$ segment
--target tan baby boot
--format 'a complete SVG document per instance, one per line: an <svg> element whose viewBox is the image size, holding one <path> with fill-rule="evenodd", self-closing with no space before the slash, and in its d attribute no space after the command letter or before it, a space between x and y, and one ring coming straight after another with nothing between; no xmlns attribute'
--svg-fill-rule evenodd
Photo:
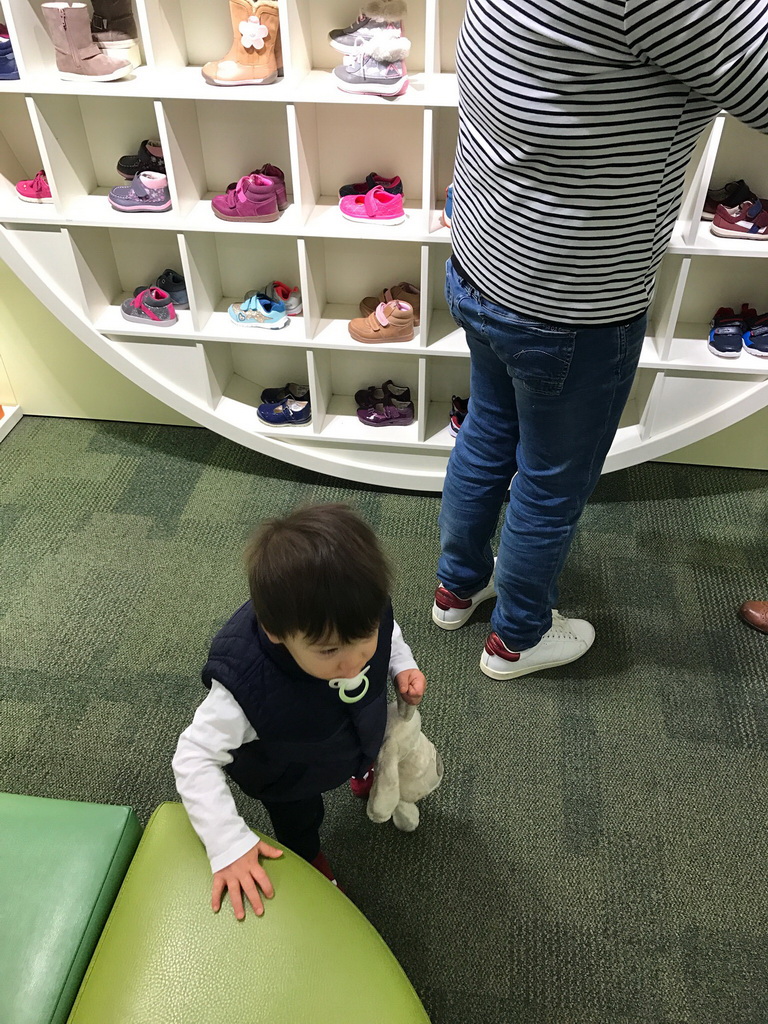
<svg viewBox="0 0 768 1024"><path fill-rule="evenodd" d="M251 85L266 85L275 82L278 76L276 50L279 27L278 3L274 0L228 0L233 31L233 42L230 51L220 60L207 63L202 69L203 77L211 84L222 86Z"/></svg>
<svg viewBox="0 0 768 1024"><path fill-rule="evenodd" d="M384 344L410 341L414 336L414 311L410 303L399 300L393 300L387 303L381 302L368 317L352 319L348 327L349 333L354 340L369 344Z"/></svg>
<svg viewBox="0 0 768 1024"><path fill-rule="evenodd" d="M87 78L93 81L109 81L121 78L134 70L131 61L106 55L92 39L89 11L85 3L50 2L42 4L46 27L55 48L56 62L60 78L71 81Z"/></svg>

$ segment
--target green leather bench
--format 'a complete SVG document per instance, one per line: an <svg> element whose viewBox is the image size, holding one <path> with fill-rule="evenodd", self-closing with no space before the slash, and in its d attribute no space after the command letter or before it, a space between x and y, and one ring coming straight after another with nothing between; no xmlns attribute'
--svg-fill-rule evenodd
<svg viewBox="0 0 768 1024"><path fill-rule="evenodd" d="M64 1024L86 968L140 838L141 828L131 808L54 800L0 793L0 1021L4 1024Z"/></svg>
<svg viewBox="0 0 768 1024"><path fill-rule="evenodd" d="M149 822L106 925L74 1005L68 1024L357 1024L429 1024L427 1014L401 968L377 932L351 902L310 865L288 851L268 868L277 893L261 919L250 913L238 923L227 899L217 916L210 909L211 872L205 853L180 804L161 804Z"/></svg>

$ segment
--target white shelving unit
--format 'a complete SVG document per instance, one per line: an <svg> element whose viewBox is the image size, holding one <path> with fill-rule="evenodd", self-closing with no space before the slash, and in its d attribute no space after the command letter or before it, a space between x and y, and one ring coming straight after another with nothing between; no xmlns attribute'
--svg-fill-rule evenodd
<svg viewBox="0 0 768 1024"><path fill-rule="evenodd" d="M438 215L450 180L457 135L457 92L453 50L464 7L462 0L411 0L405 29L412 42L409 91L393 101L341 93L330 72L342 58L326 43L328 30L351 22L358 12L354 0L282 0L280 17L286 77L269 87L215 88L204 83L199 66L226 53L231 42L227 0L134 0L146 64L129 77L113 83L61 82L37 0L3 0L0 15L8 26L22 78L0 85L0 256L84 343L148 392L200 424L251 448L302 466L369 483L439 491L452 442L447 425L452 394L468 394L469 360L465 339L448 314L441 288L451 240ZM715 238L700 217L708 185L742 177L768 195L768 140L722 115L701 140L690 165L683 208L660 278L637 380L606 467L613 470L668 453L722 429L768 404L768 361L744 354L737 360L720 360L707 351L708 320L719 305L768 307L768 244ZM422 321L412 342L372 348L353 341L346 330L360 299L404 279L421 286ZM174 205L168 213L131 216L112 210L105 196L120 181L116 160L150 136L162 139ZM277 222L262 225L223 222L213 215L209 200L230 182L267 161L285 170L290 205ZM397 227L354 225L338 215L337 186L363 178L372 169L404 178L408 219ZM191 306L171 329L136 326L120 317L120 301L167 267L178 269L186 276ZM305 312L275 333L235 327L226 313L229 303L274 278L301 286ZM409 427L373 429L357 421L354 391L390 378L412 389L417 417ZM255 416L260 390L291 380L310 382L314 420L303 427L268 428ZM39 206L19 201L13 186L44 167L55 202Z"/></svg>

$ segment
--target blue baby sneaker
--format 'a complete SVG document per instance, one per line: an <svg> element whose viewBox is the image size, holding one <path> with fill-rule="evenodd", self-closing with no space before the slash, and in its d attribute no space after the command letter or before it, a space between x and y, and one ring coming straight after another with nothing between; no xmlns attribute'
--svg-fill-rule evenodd
<svg viewBox="0 0 768 1024"><path fill-rule="evenodd" d="M762 314L753 316L748 322L747 328L743 336L743 347L745 351L752 355L768 359L768 314Z"/></svg>
<svg viewBox="0 0 768 1024"><path fill-rule="evenodd" d="M238 325L268 329L276 329L284 327L288 322L285 304L279 300L272 300L266 294L259 292L248 292L241 303L231 303L228 310L231 320Z"/></svg>
<svg viewBox="0 0 768 1024"><path fill-rule="evenodd" d="M0 81L18 80L20 76L18 70L9 35L4 24L0 24Z"/></svg>
<svg viewBox="0 0 768 1024"><path fill-rule="evenodd" d="M311 422L311 404L308 396L306 400L300 401L293 399L286 399L283 403L273 404L267 403L260 405L257 409L258 418L263 422L272 426L291 425L302 425Z"/></svg>

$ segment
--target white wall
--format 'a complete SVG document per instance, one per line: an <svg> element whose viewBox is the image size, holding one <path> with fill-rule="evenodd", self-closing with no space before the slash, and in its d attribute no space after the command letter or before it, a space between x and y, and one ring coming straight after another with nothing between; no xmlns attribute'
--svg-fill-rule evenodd
<svg viewBox="0 0 768 1024"><path fill-rule="evenodd" d="M4 263L0 261L0 404L19 404L27 415L74 417L171 424L195 425L145 392L103 361L58 322L42 303L22 284ZM658 461L768 469L768 408L717 434L665 457Z"/></svg>

